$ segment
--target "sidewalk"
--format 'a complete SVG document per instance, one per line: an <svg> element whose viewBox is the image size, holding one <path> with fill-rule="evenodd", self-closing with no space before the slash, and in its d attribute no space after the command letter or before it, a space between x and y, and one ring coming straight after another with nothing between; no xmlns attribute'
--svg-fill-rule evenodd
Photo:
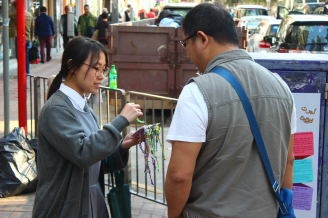
<svg viewBox="0 0 328 218"><path fill-rule="evenodd" d="M0 198L0 218L20 218L31 217L31 212L32 212L35 193L26 194L5 198ZM132 218L160 218L167 217L167 207L139 197L131 195L132 207ZM10 127L11 131L16 126L18 126L18 104L17 81L14 77L17 73L17 63L16 59L10 60L10 113L10 118L11 122ZM44 64L30 65L30 74L40 76L48 77L59 72L61 65L61 58L63 50L59 48L59 53L56 53L56 49L52 49L52 60ZM4 103L3 94L2 61L0 61L0 106L0 138L3 137L4 131L4 116L3 107L4 109L3 101ZM103 83L109 82L104 80ZM108 192L107 187L105 192Z"/></svg>
<svg viewBox="0 0 328 218"><path fill-rule="evenodd" d="M35 196L35 193L30 193L28 194L20 195L7 198L0 198L0 218L31 218L32 214L33 205ZM147 200L137 196L131 195L131 202L132 218L167 218L167 207ZM107 199L106 202L107 204Z"/></svg>
<svg viewBox="0 0 328 218"><path fill-rule="evenodd" d="M11 78L16 75L17 75L17 59L10 59L9 62L9 74L10 78ZM51 50L51 54L52 60L49 62L47 62L43 65L47 65L47 64L52 62L54 58L60 57L61 58L63 51L63 49L58 49L58 54L56 48L52 48ZM3 78L3 59L0 59L0 79L2 83ZM34 65L36 64L30 64L30 73L33 74L33 72L38 71L36 70L33 71L33 69L36 67L43 64ZM0 84L2 85L4 84Z"/></svg>

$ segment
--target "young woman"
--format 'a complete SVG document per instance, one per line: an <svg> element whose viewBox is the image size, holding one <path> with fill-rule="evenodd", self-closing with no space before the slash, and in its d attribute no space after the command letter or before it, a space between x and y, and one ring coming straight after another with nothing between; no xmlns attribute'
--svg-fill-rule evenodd
<svg viewBox="0 0 328 218"><path fill-rule="evenodd" d="M68 43L63 54L61 69L59 73L55 78L49 90L48 99L40 113L38 133L38 177L39 181L36 193L32 217L61 217L68 218L81 217L86 218L109 217L104 197L104 177L102 160L111 154L113 158L114 171L120 170L126 166L129 154L128 149L139 142L136 136L132 138L130 133L123 141L120 132L138 117L142 115L139 105L128 103L123 109L120 115L115 118L111 123L104 125L102 130L100 130L95 114L86 104L84 93L96 94L103 78L108 74L108 61L106 49L98 42L87 38L77 37Z"/></svg>

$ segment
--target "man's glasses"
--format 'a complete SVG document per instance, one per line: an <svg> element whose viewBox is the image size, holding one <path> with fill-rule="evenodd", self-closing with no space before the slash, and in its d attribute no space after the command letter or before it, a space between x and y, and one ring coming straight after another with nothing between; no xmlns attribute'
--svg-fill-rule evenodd
<svg viewBox="0 0 328 218"><path fill-rule="evenodd" d="M191 38L195 36L196 36L198 31L197 32L191 35L185 39L181 41L180 42L183 48L186 49L186 41Z"/></svg>
<svg viewBox="0 0 328 218"><path fill-rule="evenodd" d="M104 70L104 68L100 68L93 66L89 64L83 63L84 64L89 66L95 70L95 76L98 77L102 76L103 75L106 77L108 77L109 68L107 66Z"/></svg>

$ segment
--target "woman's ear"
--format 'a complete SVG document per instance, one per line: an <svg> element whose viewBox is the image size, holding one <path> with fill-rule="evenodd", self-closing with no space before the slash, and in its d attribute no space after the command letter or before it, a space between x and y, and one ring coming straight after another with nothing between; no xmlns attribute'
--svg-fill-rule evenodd
<svg viewBox="0 0 328 218"><path fill-rule="evenodd" d="M67 61L67 65L69 65L71 63L72 59L70 59Z"/></svg>
<svg viewBox="0 0 328 218"><path fill-rule="evenodd" d="M70 64L72 63L72 59L70 59L67 61L67 65L68 69L70 69ZM70 74L74 74L75 73L71 70L69 70L69 75Z"/></svg>

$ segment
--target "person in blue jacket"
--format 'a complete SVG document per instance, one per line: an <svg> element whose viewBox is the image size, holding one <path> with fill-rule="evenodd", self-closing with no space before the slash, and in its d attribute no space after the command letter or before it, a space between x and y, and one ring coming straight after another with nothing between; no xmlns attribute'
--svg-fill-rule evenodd
<svg viewBox="0 0 328 218"><path fill-rule="evenodd" d="M40 44L41 59L41 63L45 62L45 52L44 50L46 45L47 51L47 58L46 60L49 61L51 60L51 41L53 36L54 38L55 34L54 23L51 17L47 15L46 14L46 7L41 7L40 10L41 13L39 17L36 18L35 25L35 38L39 38Z"/></svg>

